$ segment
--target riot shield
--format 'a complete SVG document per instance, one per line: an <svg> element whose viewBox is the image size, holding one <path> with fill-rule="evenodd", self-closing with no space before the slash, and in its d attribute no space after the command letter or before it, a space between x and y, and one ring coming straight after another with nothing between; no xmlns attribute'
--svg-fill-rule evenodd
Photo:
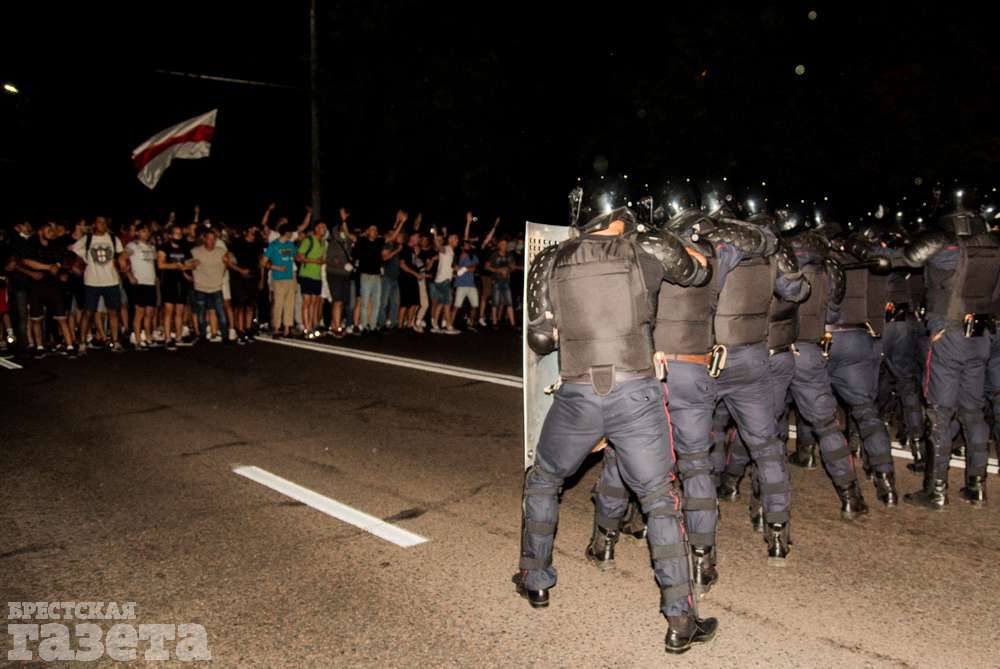
<svg viewBox="0 0 1000 669"><path fill-rule="evenodd" d="M536 446L538 442L545 417L553 399L543 391L557 381L559 373L558 353L553 353L546 356L537 356L527 345L527 327L523 327L522 339L524 424L524 468L526 469L533 464ZM524 295L523 305L528 303L527 284L530 266L536 256L546 247L570 239L570 228L566 226L552 226L526 222L525 242Z"/></svg>

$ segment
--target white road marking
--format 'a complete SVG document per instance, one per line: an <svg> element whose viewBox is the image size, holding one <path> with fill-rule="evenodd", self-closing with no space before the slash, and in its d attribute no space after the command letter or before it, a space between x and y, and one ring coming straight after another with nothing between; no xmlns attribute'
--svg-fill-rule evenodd
<svg viewBox="0 0 1000 669"><path fill-rule="evenodd" d="M902 444L896 441L891 441L892 450L892 454L897 457L908 460L914 460L913 456L909 449L902 446ZM996 474L1000 473L1000 468L998 468L998 460L989 457L987 469L988 473ZM950 462L950 466L964 470L965 464L964 459L953 457ZM789 437L795 437L797 433L797 429L794 424L789 427Z"/></svg>
<svg viewBox="0 0 1000 669"><path fill-rule="evenodd" d="M7 359L0 358L0 366L4 367L11 370L19 370L24 368L22 366Z"/></svg>
<svg viewBox="0 0 1000 669"><path fill-rule="evenodd" d="M258 337L259 341L362 360L374 362L474 380L520 389L523 385L520 377L430 362L418 359L407 358L345 347L288 339L273 339L269 337Z"/></svg>
<svg viewBox="0 0 1000 669"><path fill-rule="evenodd" d="M404 548L426 543L427 539L421 536L364 513L255 466L234 467L233 472L283 494L308 506Z"/></svg>

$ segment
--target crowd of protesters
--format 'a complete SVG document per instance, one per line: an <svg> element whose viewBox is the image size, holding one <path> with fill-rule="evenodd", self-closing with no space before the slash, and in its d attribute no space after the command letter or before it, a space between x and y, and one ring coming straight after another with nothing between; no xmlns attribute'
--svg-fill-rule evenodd
<svg viewBox="0 0 1000 669"><path fill-rule="evenodd" d="M340 208L335 224L314 220L309 208L300 224L293 224L270 204L259 223L233 227L204 219L196 206L192 221L181 223L172 212L166 222L136 220L118 228L104 215L70 224L62 221L22 222L0 233L0 315L5 336L0 339L0 355L84 355L88 349L119 352L164 347L171 351L200 342L248 344L263 330L273 337L340 338L405 330L453 335L488 327L517 329L524 253L523 237L509 239L498 235L499 217L482 239L473 231L479 221L469 212L461 232L425 225L419 213L412 219L402 210L384 231L374 224L358 228L347 207Z"/></svg>

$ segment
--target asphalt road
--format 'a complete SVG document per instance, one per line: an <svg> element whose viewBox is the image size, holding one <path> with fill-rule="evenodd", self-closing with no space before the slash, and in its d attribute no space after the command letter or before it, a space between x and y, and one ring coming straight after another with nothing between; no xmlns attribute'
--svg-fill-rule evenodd
<svg viewBox="0 0 1000 669"><path fill-rule="evenodd" d="M593 518L589 492L597 462L565 491L555 559L561 575L548 610L534 611L515 594L510 580L517 564L522 470L520 392L514 387L260 342L245 348L205 345L172 353L92 354L83 359L26 361L22 370L0 369L0 591L4 601L131 601L137 604L135 623L202 624L214 667L1000 667L1000 514L996 505L979 511L955 501L939 515L901 506L850 524L840 520L836 497L823 472L794 470L794 546L788 569L767 568L762 537L750 531L743 502L724 506L719 544L721 580L699 607L721 621L716 641L680 657L667 657L661 647L665 629L645 546L629 538L620 545L616 572L600 574L582 558ZM513 333L448 336L414 334L337 344L514 374L521 368ZM232 472L245 465L255 466L428 539L407 549L397 546ZM897 462L901 491L916 489L919 479ZM0 666L13 642L9 634L0 637ZM122 666L192 666L139 660ZM35 662L9 662L10 666L42 666L33 641ZM57 666L111 666L108 660ZM960 472L952 472L953 491L960 487Z"/></svg>

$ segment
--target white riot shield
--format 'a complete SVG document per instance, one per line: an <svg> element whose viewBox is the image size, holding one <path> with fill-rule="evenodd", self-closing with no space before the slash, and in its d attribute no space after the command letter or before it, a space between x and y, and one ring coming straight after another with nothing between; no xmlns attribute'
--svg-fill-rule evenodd
<svg viewBox="0 0 1000 669"><path fill-rule="evenodd" d="M547 387L556 382L559 374L558 352L544 356L537 356L527 345L527 328L525 323L522 340L524 420L524 469L529 468L533 464L536 446L538 442L545 417L552 403L552 398L544 392ZM525 244L524 297L522 304L528 305L527 284L530 266L536 256L545 248L570 238L570 228L566 226L552 226L526 222ZM523 312L527 316L527 305Z"/></svg>

